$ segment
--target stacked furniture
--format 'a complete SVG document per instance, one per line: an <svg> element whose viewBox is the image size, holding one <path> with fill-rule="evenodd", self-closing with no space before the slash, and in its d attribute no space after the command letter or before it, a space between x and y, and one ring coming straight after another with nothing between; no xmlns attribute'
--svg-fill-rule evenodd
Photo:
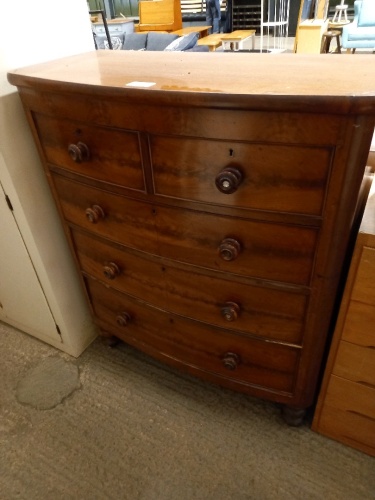
<svg viewBox="0 0 375 500"><path fill-rule="evenodd" d="M366 55L355 58L283 55L272 57L259 54L249 62L249 54L215 54L107 51L97 51L12 72L7 78L17 86L45 168L93 315L104 336L119 338L166 363L223 386L281 403L288 423L298 425L314 399L344 267L358 208L362 206L360 191L375 122L375 68L367 64ZM326 81L341 83L327 87Z"/></svg>
<svg viewBox="0 0 375 500"><path fill-rule="evenodd" d="M261 1L257 0L232 0L230 4L232 12L231 13L231 18L232 22L230 31L239 30L251 30L255 29L259 33L261 32L262 16L262 8Z"/></svg>

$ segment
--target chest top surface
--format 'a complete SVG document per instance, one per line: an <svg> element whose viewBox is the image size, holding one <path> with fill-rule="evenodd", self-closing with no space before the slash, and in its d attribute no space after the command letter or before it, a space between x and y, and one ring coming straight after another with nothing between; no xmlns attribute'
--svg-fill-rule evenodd
<svg viewBox="0 0 375 500"><path fill-rule="evenodd" d="M214 54L170 52L95 51L12 71L8 75L9 82L19 87L37 87L41 90L72 92L84 94L112 95L119 98L168 104L180 104L185 102L188 106L218 107L237 106L242 108L292 111L299 110L316 113L332 112L342 114L375 114L375 65L369 63L369 58L365 55L348 56L334 55L327 57L320 55L278 54L230 54L222 53Z"/></svg>

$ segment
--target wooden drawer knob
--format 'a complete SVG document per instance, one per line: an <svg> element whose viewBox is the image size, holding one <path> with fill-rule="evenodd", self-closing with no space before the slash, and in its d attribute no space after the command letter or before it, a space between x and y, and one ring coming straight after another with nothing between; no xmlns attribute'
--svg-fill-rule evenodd
<svg viewBox="0 0 375 500"><path fill-rule="evenodd" d="M222 306L220 310L222 315L225 320L231 322L237 320L238 317L240 312L240 307L237 303L228 301Z"/></svg>
<svg viewBox="0 0 375 500"><path fill-rule="evenodd" d="M231 238L226 238L220 243L219 250L219 254L222 259L226 261L232 261L236 259L241 251L241 246L240 242L235 239Z"/></svg>
<svg viewBox="0 0 375 500"><path fill-rule="evenodd" d="M243 176L240 170L236 168L232 167L227 167L218 174L215 179L215 184L219 191L225 194L230 194L236 191L243 180Z"/></svg>
<svg viewBox="0 0 375 500"><path fill-rule="evenodd" d="M105 214L102 208L98 205L94 205L91 207L86 209L85 213L86 217L90 223L96 224L97 223L102 219L104 219L105 215Z"/></svg>
<svg viewBox="0 0 375 500"><path fill-rule="evenodd" d="M237 353L228 352L223 356L222 361L225 368L229 370L235 370L239 365L241 361L239 355L235 354Z"/></svg>
<svg viewBox="0 0 375 500"><path fill-rule="evenodd" d="M78 144L70 144L68 147L68 152L72 160L77 163L81 163L90 159L90 153L89 149L87 145L81 142L76 143Z"/></svg>
<svg viewBox="0 0 375 500"><path fill-rule="evenodd" d="M116 263L112 262L111 262L103 266L103 273L106 278L112 280L116 278L120 273L120 270Z"/></svg>
<svg viewBox="0 0 375 500"><path fill-rule="evenodd" d="M127 312L123 312L118 315L117 314L116 320L117 324L122 327L126 327L130 322L131 321L131 317L129 313Z"/></svg>

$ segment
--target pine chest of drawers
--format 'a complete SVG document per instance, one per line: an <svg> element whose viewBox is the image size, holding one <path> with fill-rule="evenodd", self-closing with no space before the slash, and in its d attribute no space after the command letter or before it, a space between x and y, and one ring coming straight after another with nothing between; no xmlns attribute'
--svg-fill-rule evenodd
<svg viewBox="0 0 375 500"><path fill-rule="evenodd" d="M94 316L104 335L117 337L159 359L205 379L236 390L282 403L289 423L299 423L306 408L313 402L351 233L375 120L375 73L363 56L326 58L319 56L226 54L126 53L99 51L12 72L8 76L10 82L17 86L39 149Z"/></svg>
<svg viewBox="0 0 375 500"><path fill-rule="evenodd" d="M316 431L375 457L375 334L373 326L375 319L375 185L374 185L366 207L354 251L329 355L312 427Z"/></svg>

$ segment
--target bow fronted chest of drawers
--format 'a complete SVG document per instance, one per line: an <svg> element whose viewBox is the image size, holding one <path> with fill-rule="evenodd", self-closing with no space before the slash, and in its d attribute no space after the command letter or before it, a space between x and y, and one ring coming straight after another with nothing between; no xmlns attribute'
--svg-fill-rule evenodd
<svg viewBox="0 0 375 500"><path fill-rule="evenodd" d="M217 384L284 404L286 418L292 423L299 423L306 408L312 404L339 289L339 285L358 207L363 176L375 121L375 72L360 55L350 59L318 56L229 54L125 53L98 51L11 72L7 78L18 87L94 316L104 335L115 336L159 359ZM333 82L329 90L322 80Z"/></svg>

